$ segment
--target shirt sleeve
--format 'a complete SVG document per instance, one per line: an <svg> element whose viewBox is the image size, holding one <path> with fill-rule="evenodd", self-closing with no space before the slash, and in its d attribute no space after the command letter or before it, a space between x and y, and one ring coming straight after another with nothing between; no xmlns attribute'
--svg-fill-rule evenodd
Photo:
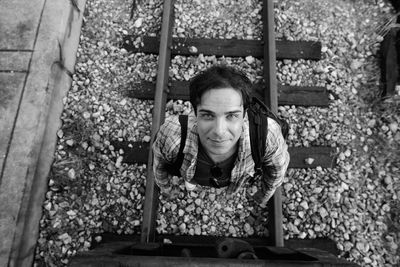
<svg viewBox="0 0 400 267"><path fill-rule="evenodd" d="M161 126L157 134L154 142L152 147L153 155L153 171L156 184L162 189L166 189L171 187L170 181L171 175L165 170L165 165L169 163L172 164L175 160L179 151L180 139L181 134L180 131L180 122L176 119L169 119Z"/></svg>
<svg viewBox="0 0 400 267"><path fill-rule="evenodd" d="M282 134L281 129L279 125L275 120L268 118L268 130L266 146L266 151L264 156L263 161L264 176L262 180L262 187L264 196L261 202L264 205L266 205L268 201L273 195L277 187L278 187L282 184L287 169L290 161L290 156L288 152L288 147L286 143Z"/></svg>

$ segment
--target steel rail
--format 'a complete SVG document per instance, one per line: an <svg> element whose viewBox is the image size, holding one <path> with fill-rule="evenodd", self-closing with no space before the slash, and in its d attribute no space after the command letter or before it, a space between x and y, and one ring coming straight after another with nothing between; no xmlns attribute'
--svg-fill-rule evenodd
<svg viewBox="0 0 400 267"><path fill-rule="evenodd" d="M169 69L171 54L172 33L174 5L173 4L174 0L164 0L163 11L160 45L157 76L156 87L152 117L152 126L150 147L153 144L155 136L159 128L164 121L165 117L165 111L169 73ZM159 191L155 184L154 174L152 169L153 163L153 154L150 148L148 157L145 199L143 214L143 219L141 235L141 242L144 243L153 242L155 238L155 225Z"/></svg>
<svg viewBox="0 0 400 267"><path fill-rule="evenodd" d="M264 52L264 69L263 74L266 88L264 91L264 103L275 113L277 113L278 107L278 88L276 76L276 51L274 21L274 7L273 0L263 0L263 30ZM284 247L283 239L282 216L282 210L281 187L277 188L273 197L269 202L269 214L273 214L273 219L268 220L270 234L275 246L280 247Z"/></svg>

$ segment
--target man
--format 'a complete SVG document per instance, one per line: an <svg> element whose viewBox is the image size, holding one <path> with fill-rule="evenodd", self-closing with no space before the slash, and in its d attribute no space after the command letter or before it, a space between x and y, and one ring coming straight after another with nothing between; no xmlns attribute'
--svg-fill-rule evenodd
<svg viewBox="0 0 400 267"><path fill-rule="evenodd" d="M226 187L228 196L239 191L254 174L254 163L251 153L249 130L249 124L246 113L249 102L249 94L252 84L245 74L231 67L223 66L213 66L192 79L190 83L190 101L194 111L189 115L187 135L183 152L184 157L179 171L185 182L186 190L192 190L198 186ZM268 118L268 130L265 153L262 161L265 168L269 170L269 174L261 178L261 188L255 196L256 200L261 206L265 206L277 188L282 182L289 163L289 156L286 144L279 125L276 121ZM153 145L153 152L154 156L153 167L156 182L163 194L171 195L171 176L167 171L167 166L173 164L177 158L181 141L181 125L177 117L171 117L161 126Z"/></svg>

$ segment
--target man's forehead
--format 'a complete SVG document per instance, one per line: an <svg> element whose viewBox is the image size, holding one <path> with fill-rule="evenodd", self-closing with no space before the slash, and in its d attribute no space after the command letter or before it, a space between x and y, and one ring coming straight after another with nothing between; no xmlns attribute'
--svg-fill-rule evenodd
<svg viewBox="0 0 400 267"><path fill-rule="evenodd" d="M240 93L235 90L231 88L224 88L220 89L213 89L208 91L204 93L198 106L197 107L197 111L212 112L216 113L239 112L243 111L243 103L242 98Z"/></svg>

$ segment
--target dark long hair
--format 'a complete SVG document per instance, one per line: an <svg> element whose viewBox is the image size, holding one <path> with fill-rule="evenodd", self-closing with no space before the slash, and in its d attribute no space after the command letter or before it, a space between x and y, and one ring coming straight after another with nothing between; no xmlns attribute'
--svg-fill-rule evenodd
<svg viewBox="0 0 400 267"><path fill-rule="evenodd" d="M252 84L248 77L241 71L229 66L223 65L215 65L211 67L195 76L190 82L189 88L190 92L190 101L196 114L197 111L197 107L201 100L202 95L209 90L214 89L231 88L241 93L244 110L246 110L248 106L249 102L249 93L252 87Z"/></svg>

